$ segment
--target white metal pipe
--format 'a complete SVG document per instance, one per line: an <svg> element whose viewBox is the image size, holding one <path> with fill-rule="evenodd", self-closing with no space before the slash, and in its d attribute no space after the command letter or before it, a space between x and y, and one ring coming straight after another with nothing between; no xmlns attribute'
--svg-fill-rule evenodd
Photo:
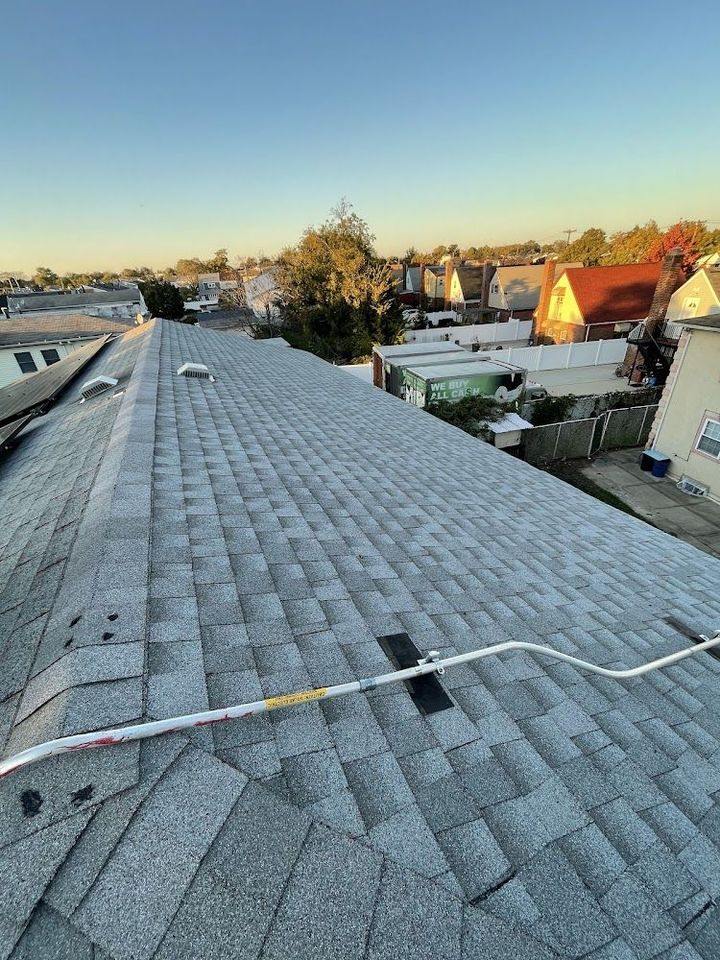
<svg viewBox="0 0 720 960"><path fill-rule="evenodd" d="M613 679L630 679L674 664L692 655L720 645L720 629L713 638L700 636L702 642L661 658L624 670L609 669L572 656L543 645L522 641L508 641L441 660L438 654L432 651L414 666L382 675L342 684L297 692L224 708L102 731L73 735L52 740L27 749L0 762L0 778L42 759L56 755L139 740L191 728L199 728L230 720L241 719L279 709L364 691L434 673L443 674L447 668L515 650L548 656L584 670Z"/></svg>

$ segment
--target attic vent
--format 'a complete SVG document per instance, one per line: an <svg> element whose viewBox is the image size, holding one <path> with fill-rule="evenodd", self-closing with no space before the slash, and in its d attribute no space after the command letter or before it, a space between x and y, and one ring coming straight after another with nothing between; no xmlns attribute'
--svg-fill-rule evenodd
<svg viewBox="0 0 720 960"><path fill-rule="evenodd" d="M695 496L703 496L707 494L707 488L698 483L690 478L684 476L677 482L676 487L686 493Z"/></svg>
<svg viewBox="0 0 720 960"><path fill-rule="evenodd" d="M211 375L207 366L203 364L185 362L177 371L177 375L181 375L190 378L205 379L215 383L215 378Z"/></svg>
<svg viewBox="0 0 720 960"><path fill-rule="evenodd" d="M80 388L81 403L118 385L118 380L107 376L98 376L82 384Z"/></svg>

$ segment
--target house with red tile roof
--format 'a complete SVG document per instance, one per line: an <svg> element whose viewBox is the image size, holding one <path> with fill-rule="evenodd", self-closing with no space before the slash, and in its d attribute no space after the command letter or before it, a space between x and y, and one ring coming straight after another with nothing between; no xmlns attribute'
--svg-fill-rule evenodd
<svg viewBox="0 0 720 960"><path fill-rule="evenodd" d="M538 335L545 340L557 343L591 341L616 338L624 335L638 322L647 318L661 272L661 263L639 263L613 266L575 267L566 269L552 288L546 319ZM678 272L677 285L685 278Z"/></svg>

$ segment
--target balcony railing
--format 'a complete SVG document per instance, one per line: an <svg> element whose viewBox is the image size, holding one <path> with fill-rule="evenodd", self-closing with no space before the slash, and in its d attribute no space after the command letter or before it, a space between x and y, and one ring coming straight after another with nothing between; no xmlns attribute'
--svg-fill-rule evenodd
<svg viewBox="0 0 720 960"><path fill-rule="evenodd" d="M636 343L649 339L653 339L657 341L666 341L677 342L681 335L683 328L683 324L669 321L665 321L655 332L652 336L648 334L646 324L642 322L636 325L628 334L628 343Z"/></svg>

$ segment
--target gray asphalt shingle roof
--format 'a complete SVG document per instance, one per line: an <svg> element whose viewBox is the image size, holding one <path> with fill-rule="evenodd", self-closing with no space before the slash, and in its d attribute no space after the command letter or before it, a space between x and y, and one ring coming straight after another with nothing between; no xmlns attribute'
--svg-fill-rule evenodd
<svg viewBox="0 0 720 960"><path fill-rule="evenodd" d="M537 640L607 665L633 664L687 644L663 618L671 614L709 631L720 619L720 563L306 354L159 320L113 343L87 370L119 376L124 393L78 405L72 391L27 431L0 469L3 526L0 571L0 730L5 754L57 735L145 718L164 717L390 670L376 637L405 630L419 647L459 652L511 637ZM662 673L619 683L516 652L448 671L443 680L454 708L423 718L405 688L393 687L156 740L55 758L0 781L0 942L0 957L251 957L624 958L717 957L720 934L720 663L704 653ZM206 362L216 383L175 376L182 361Z"/></svg>

